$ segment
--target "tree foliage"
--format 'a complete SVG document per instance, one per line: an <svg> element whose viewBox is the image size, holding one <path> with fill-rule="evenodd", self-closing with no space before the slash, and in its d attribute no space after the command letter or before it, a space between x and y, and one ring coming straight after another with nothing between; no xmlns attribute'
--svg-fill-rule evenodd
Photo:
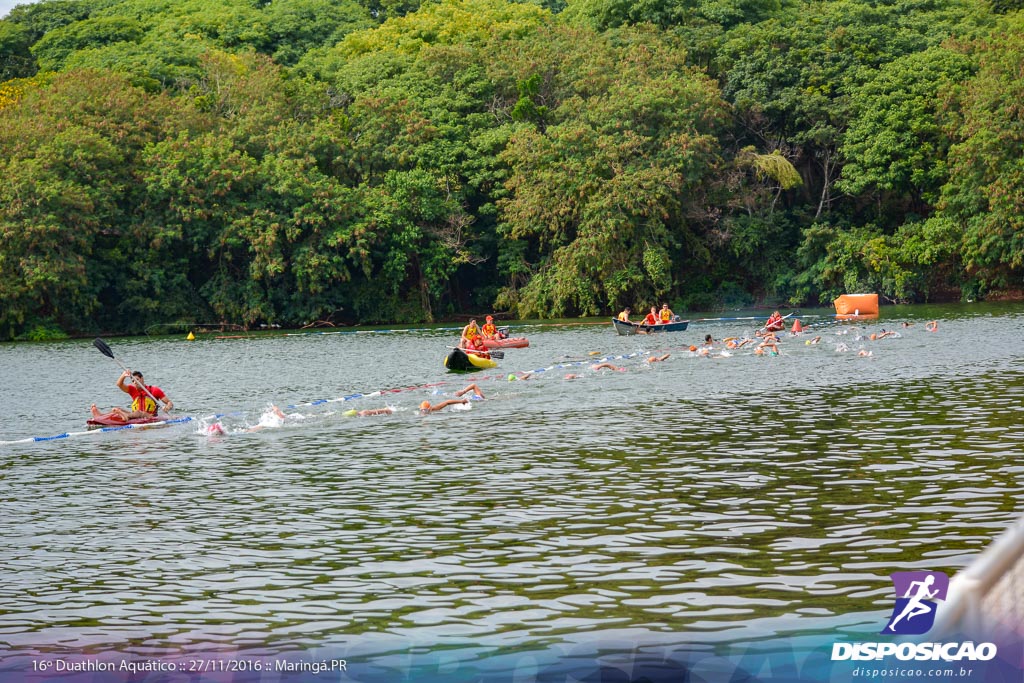
<svg viewBox="0 0 1024 683"><path fill-rule="evenodd" d="M47 0L17 7L0 24L0 266L0 339L102 330L140 332L151 324L213 316L238 324L421 321L494 307L526 316L600 314L628 305L727 306L760 301L814 303L852 289L873 289L894 300L914 301L1024 288L1020 106L1023 21L1013 7L966 0L646 0L626 4L617 0L273 0Z"/></svg>

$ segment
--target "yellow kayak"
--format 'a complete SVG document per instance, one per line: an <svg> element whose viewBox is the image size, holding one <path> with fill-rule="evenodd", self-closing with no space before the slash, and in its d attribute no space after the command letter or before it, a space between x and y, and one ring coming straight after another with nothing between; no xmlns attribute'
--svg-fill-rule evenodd
<svg viewBox="0 0 1024 683"><path fill-rule="evenodd" d="M475 353L468 353L461 349L453 348L444 361L446 368L451 371L474 371L480 369L484 369L497 367L497 363L491 358Z"/></svg>

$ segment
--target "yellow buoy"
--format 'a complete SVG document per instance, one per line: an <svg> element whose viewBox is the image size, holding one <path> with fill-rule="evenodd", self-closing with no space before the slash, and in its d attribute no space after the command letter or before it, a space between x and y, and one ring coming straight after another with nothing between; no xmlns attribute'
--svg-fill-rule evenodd
<svg viewBox="0 0 1024 683"><path fill-rule="evenodd" d="M190 341L196 340L194 335L193 332L190 331L188 334L186 339Z"/></svg>

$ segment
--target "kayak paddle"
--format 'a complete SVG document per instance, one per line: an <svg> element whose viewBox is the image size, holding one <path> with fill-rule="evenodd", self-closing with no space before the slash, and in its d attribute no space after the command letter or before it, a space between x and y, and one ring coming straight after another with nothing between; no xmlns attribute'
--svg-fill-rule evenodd
<svg viewBox="0 0 1024 683"><path fill-rule="evenodd" d="M144 391L147 396L153 400L154 405L161 406L160 402L153 396L145 385L132 375L128 368L116 358L112 350L106 342L100 338L95 338L93 344L101 353L115 361L125 372L129 373L133 383ZM166 413L166 406L163 407Z"/></svg>

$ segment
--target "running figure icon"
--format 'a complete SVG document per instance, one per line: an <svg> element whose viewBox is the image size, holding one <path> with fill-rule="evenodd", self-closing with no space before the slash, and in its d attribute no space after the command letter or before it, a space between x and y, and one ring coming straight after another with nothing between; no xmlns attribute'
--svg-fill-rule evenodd
<svg viewBox="0 0 1024 683"><path fill-rule="evenodd" d="M948 576L941 572L898 572L891 575L896 588L897 596L891 618L882 633L917 635L927 632L933 625L938 606L935 600L945 600L949 581Z"/></svg>

